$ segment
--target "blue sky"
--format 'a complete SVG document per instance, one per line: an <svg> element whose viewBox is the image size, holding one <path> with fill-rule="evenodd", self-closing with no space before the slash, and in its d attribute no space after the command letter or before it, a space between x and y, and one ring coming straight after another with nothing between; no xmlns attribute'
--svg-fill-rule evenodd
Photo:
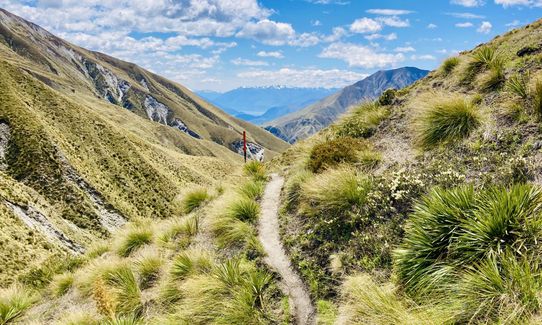
<svg viewBox="0 0 542 325"><path fill-rule="evenodd" d="M436 68L443 59L459 51L469 49L506 31L542 17L542 0L386 0L382 1L360 0L149 0L0 0L0 6L25 18L78 45L112 55L133 62L176 81L194 90L213 90L224 91L242 86L285 85L295 87L341 87L353 83L378 70L404 66L414 66L427 69Z"/></svg>

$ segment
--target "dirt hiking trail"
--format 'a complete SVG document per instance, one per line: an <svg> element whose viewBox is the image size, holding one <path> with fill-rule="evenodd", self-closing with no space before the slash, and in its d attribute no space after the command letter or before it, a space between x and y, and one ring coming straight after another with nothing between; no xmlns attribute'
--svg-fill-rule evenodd
<svg viewBox="0 0 542 325"><path fill-rule="evenodd" d="M282 279L281 286L285 293L289 296L290 304L294 316L298 325L311 325L315 324L315 310L313 306L308 292L303 282L293 269L280 240L278 213L280 202L280 195L284 180L282 177L276 174L271 174L271 181L267 184L261 206L261 215L259 225L259 238L267 255L265 261L268 265L279 273Z"/></svg>

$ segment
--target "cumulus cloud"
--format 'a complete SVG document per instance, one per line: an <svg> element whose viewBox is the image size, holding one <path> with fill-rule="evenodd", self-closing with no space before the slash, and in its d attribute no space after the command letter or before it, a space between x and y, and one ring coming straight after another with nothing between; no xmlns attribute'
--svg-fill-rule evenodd
<svg viewBox="0 0 542 325"><path fill-rule="evenodd" d="M542 0L495 0L495 3L504 6L502 7L519 6L541 7L542 7Z"/></svg>
<svg viewBox="0 0 542 325"><path fill-rule="evenodd" d="M265 51L261 51L257 53L257 56L262 57L270 57L280 59L284 58L284 56L281 51L271 51L269 52Z"/></svg>
<svg viewBox="0 0 542 325"><path fill-rule="evenodd" d="M392 16L390 17L379 17L378 16L377 21L383 24L388 26L400 28L409 27L410 23L408 19L403 20L396 16Z"/></svg>
<svg viewBox="0 0 542 325"><path fill-rule="evenodd" d="M374 33L380 31L382 28L382 24L379 22L370 18L363 17L354 21L350 26L350 31L356 33Z"/></svg>
<svg viewBox="0 0 542 325"><path fill-rule="evenodd" d="M374 40L381 39L389 41L392 41L397 39L397 35L395 33L391 33L386 35L385 34L381 34L375 33L377 34L373 34L367 35L366 34L365 39L372 41Z"/></svg>
<svg viewBox="0 0 542 325"><path fill-rule="evenodd" d="M275 22L267 19L256 22L248 22L236 35L237 37L250 38L261 42L265 44L278 46L286 44L287 42L295 37L295 31L291 25L286 23Z"/></svg>
<svg viewBox="0 0 542 325"><path fill-rule="evenodd" d="M466 7L474 7L483 6L485 3L485 1L481 0L451 0L452 5L453 4L460 5Z"/></svg>
<svg viewBox="0 0 542 325"><path fill-rule="evenodd" d="M490 33L492 29L492 24L490 22L486 21L484 21L477 30L477 32L481 33L486 34Z"/></svg>
<svg viewBox="0 0 542 325"><path fill-rule="evenodd" d="M252 70L239 73L237 76L245 80L254 85L263 86L282 85L292 87L312 87L335 88L341 88L356 82L365 78L368 75L360 73L346 70L334 69L325 70L321 69L303 69L283 68L278 70Z"/></svg>
<svg viewBox="0 0 542 325"><path fill-rule="evenodd" d="M373 48L350 43L333 43L324 49L319 55L319 57L337 59L344 61L351 67L376 68L382 68L390 66L394 66L398 63L404 61L404 55L400 53L395 54L385 53L377 53Z"/></svg>

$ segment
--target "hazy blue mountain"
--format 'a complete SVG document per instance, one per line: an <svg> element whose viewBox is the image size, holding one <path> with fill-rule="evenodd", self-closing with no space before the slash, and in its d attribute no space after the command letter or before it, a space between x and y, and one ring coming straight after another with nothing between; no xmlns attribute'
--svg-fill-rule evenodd
<svg viewBox="0 0 542 325"><path fill-rule="evenodd" d="M351 106L358 104L365 100L375 99L384 91L389 88L400 89L409 85L426 76L429 71L420 69L413 67L406 67L392 70L379 71L364 79L296 112L281 117L263 124L267 130L286 141L292 143L300 139L303 139L313 134L326 127L332 123Z"/></svg>
<svg viewBox="0 0 542 325"><path fill-rule="evenodd" d="M279 86L274 86L270 87L244 87L235 89L222 94L210 91L206 91L198 92L199 95L230 114L242 119L256 124L260 124L280 117L287 114L295 112L337 91L337 89L315 88L294 88Z"/></svg>

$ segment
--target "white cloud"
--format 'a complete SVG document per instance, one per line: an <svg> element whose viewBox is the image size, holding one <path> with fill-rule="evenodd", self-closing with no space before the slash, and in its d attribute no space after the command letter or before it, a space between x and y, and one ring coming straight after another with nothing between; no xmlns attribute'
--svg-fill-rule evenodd
<svg viewBox="0 0 542 325"><path fill-rule="evenodd" d="M413 11L407 10L387 9L370 9L365 12L378 15L386 15L393 16L404 15L413 13Z"/></svg>
<svg viewBox="0 0 542 325"><path fill-rule="evenodd" d="M383 39L388 41L392 41L397 39L397 35L395 33L391 33L386 35L375 33L377 34L374 34L366 35L365 38L370 41L378 39Z"/></svg>
<svg viewBox="0 0 542 325"><path fill-rule="evenodd" d="M292 87L313 87L336 88L341 88L354 83L367 77L367 74L360 73L346 70L334 69L327 70L319 69L303 69L284 68L277 70L252 70L239 73L237 76L252 85L263 86L282 85Z"/></svg>
<svg viewBox="0 0 542 325"><path fill-rule="evenodd" d="M350 43L333 43L323 50L318 56L322 58L331 58L345 61L348 65L353 67L374 68L381 68L389 66L394 66L398 63L404 60L403 54L399 53L396 54L382 53L375 52L372 48Z"/></svg>
<svg viewBox="0 0 542 325"><path fill-rule="evenodd" d="M434 29L438 27L436 24L431 23L427 25L427 28L430 29Z"/></svg>
<svg viewBox="0 0 542 325"><path fill-rule="evenodd" d="M506 7L517 6L523 6L538 7L542 7L542 0L495 0L495 3L501 5L506 8Z"/></svg>
<svg viewBox="0 0 542 325"><path fill-rule="evenodd" d="M388 26L402 28L411 26L410 25L410 23L408 19L403 20L398 17L394 16L390 16L392 17L379 17L378 16L377 21L383 24Z"/></svg>
<svg viewBox="0 0 542 325"><path fill-rule="evenodd" d="M280 59L284 58L284 56L281 51L271 51L269 52L265 51L261 51L257 53L257 56L262 57L271 57L275 58Z"/></svg>
<svg viewBox="0 0 542 325"><path fill-rule="evenodd" d="M490 33L492 29L492 24L490 22L486 21L484 21L477 30L477 32L481 33L486 34Z"/></svg>
<svg viewBox="0 0 542 325"><path fill-rule="evenodd" d="M321 26L322 24L320 20L312 20L311 23L311 25L316 27L317 26Z"/></svg>
<svg viewBox="0 0 542 325"><path fill-rule="evenodd" d="M237 37L246 38L250 38L261 42L265 44L278 46L286 44L291 39L295 37L295 31L291 25L286 23L275 22L267 19L256 22L257 23L251 22L247 23L236 35Z"/></svg>
<svg viewBox="0 0 542 325"><path fill-rule="evenodd" d="M470 22L465 22L461 23L456 23L455 26L461 28L468 28L473 26L474 25Z"/></svg>
<svg viewBox="0 0 542 325"><path fill-rule="evenodd" d="M319 36L315 33L302 33L293 38L293 39L289 40L288 44L292 46L307 47L313 46L317 44L321 41Z"/></svg>
<svg viewBox="0 0 542 325"><path fill-rule="evenodd" d="M447 13L447 15L452 16L456 18L467 19L484 19L485 17L486 16L470 13L465 12L461 13L457 13L453 12L455 13Z"/></svg>
<svg viewBox="0 0 542 325"><path fill-rule="evenodd" d="M231 60L231 63L235 65L248 66L267 66L268 64L267 62L263 61L258 61L240 58L236 58L236 59Z"/></svg>
<svg viewBox="0 0 542 325"><path fill-rule="evenodd" d="M410 46L406 47L398 47L393 50L396 52L400 52L404 53L409 52L413 52L417 51L412 47Z"/></svg>
<svg viewBox="0 0 542 325"><path fill-rule="evenodd" d="M453 4L460 5L466 7L474 7L483 6L485 3L485 1L481 0L451 0L452 5Z"/></svg>
<svg viewBox="0 0 542 325"><path fill-rule="evenodd" d="M334 27L331 35L330 35L323 37L323 41L328 42L334 42L338 41L348 34L348 33L344 28L340 27Z"/></svg>
<svg viewBox="0 0 542 325"><path fill-rule="evenodd" d="M370 18L363 17L365 18L356 19L350 26L350 31L356 33L374 33L380 31L382 28L382 24L379 22Z"/></svg>
<svg viewBox="0 0 542 325"><path fill-rule="evenodd" d="M425 55L413 55L409 58L411 58L411 60L423 60L421 61L428 60L437 60L435 59L437 58L432 55L427 54Z"/></svg>
<svg viewBox="0 0 542 325"><path fill-rule="evenodd" d="M506 24L507 27L516 27L520 25L521 25L520 21L518 20L514 20L511 22Z"/></svg>

